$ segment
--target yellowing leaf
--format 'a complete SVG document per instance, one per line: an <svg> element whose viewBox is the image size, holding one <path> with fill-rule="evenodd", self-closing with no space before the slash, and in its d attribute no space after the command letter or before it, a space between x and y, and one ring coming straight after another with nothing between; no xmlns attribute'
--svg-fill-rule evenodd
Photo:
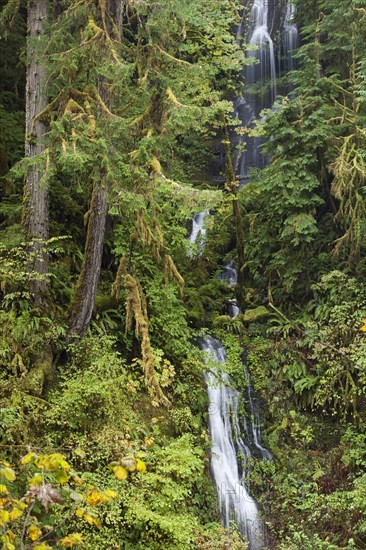
<svg viewBox="0 0 366 550"><path fill-rule="evenodd" d="M102 492L97 490L98 489L93 489L88 493L86 497L86 501L89 505L94 506L98 505L101 502L107 502L109 501L109 497Z"/></svg>
<svg viewBox="0 0 366 550"><path fill-rule="evenodd" d="M10 532L11 534L11 531L8 531L6 536L2 535L0 538L0 539L2 543L2 550L16 550L9 535Z"/></svg>
<svg viewBox="0 0 366 550"><path fill-rule="evenodd" d="M3 526L4 525L9 521L9 516L10 518L9 512L5 510L1 510L0 508L0 522Z"/></svg>
<svg viewBox="0 0 366 550"><path fill-rule="evenodd" d="M359 329L362 331L366 332L366 319L363 319L362 322L364 323L363 326Z"/></svg>
<svg viewBox="0 0 366 550"><path fill-rule="evenodd" d="M9 494L9 492L6 486L2 484L0 484L0 494Z"/></svg>
<svg viewBox="0 0 366 550"><path fill-rule="evenodd" d="M92 522L98 529L102 528L102 525L100 521L97 517L93 516L92 517Z"/></svg>
<svg viewBox="0 0 366 550"><path fill-rule="evenodd" d="M54 453L54 454L49 455L46 462L45 467L47 471L54 471L59 469L68 470L70 469L70 465L67 463L62 455L58 453Z"/></svg>
<svg viewBox="0 0 366 550"><path fill-rule="evenodd" d="M108 497L113 498L117 498L117 492L112 490L106 490L105 493Z"/></svg>
<svg viewBox="0 0 366 550"><path fill-rule="evenodd" d="M6 534L8 538L9 538L11 542L14 542L16 538L16 535L10 530L8 530Z"/></svg>
<svg viewBox="0 0 366 550"><path fill-rule="evenodd" d="M42 474L39 473L35 475L28 481L28 483L31 486L39 486L42 482Z"/></svg>
<svg viewBox="0 0 366 550"><path fill-rule="evenodd" d="M36 453L34 452L29 452L28 454L24 456L21 460L21 464L25 465L26 464L30 463L35 456L36 458Z"/></svg>
<svg viewBox="0 0 366 550"><path fill-rule="evenodd" d="M146 464L142 461L138 459L137 460L136 468L137 470L138 471L142 473L145 473L146 471Z"/></svg>
<svg viewBox="0 0 366 550"><path fill-rule="evenodd" d="M75 482L79 486L83 484L83 480L78 476L77 475L73 475L72 478Z"/></svg>
<svg viewBox="0 0 366 550"><path fill-rule="evenodd" d="M15 521L17 519L23 514L23 510L17 507L15 507L10 511L9 516L11 521Z"/></svg>
<svg viewBox="0 0 366 550"><path fill-rule="evenodd" d="M67 483L67 480L68 482L70 476L67 473L64 469L59 470L55 471L54 475L58 482L62 484Z"/></svg>
<svg viewBox="0 0 366 550"><path fill-rule="evenodd" d="M113 468L113 471L116 477L120 480L125 480L128 476L128 470L122 466L117 466Z"/></svg>
<svg viewBox="0 0 366 550"><path fill-rule="evenodd" d="M97 528L101 528L102 526L98 518L94 515L83 509L79 508L78 508L75 513L77 517L82 518L84 518L88 523L92 525L94 524Z"/></svg>
<svg viewBox="0 0 366 550"><path fill-rule="evenodd" d="M40 455L35 459L34 464L39 468L43 468L47 462L47 457L44 455Z"/></svg>
<svg viewBox="0 0 366 550"><path fill-rule="evenodd" d="M2 477L8 481L13 481L17 478L16 477L14 470L7 466L3 466L5 467L0 468L0 477Z"/></svg>
<svg viewBox="0 0 366 550"><path fill-rule="evenodd" d="M41 543L34 546L32 546L32 550L52 550L52 547L50 546L46 543Z"/></svg>
<svg viewBox="0 0 366 550"><path fill-rule="evenodd" d="M35 525L31 525L28 532L29 537L33 542L39 539L42 534L42 531Z"/></svg>
<svg viewBox="0 0 366 550"><path fill-rule="evenodd" d="M61 546L66 547L73 547L71 546L82 544L82 535L79 533L74 533L67 535L61 542Z"/></svg>

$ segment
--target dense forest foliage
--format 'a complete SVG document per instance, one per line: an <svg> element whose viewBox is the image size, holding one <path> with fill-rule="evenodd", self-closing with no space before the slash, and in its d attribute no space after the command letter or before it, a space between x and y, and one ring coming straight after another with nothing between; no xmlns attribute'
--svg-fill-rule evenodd
<svg viewBox="0 0 366 550"><path fill-rule="evenodd" d="M246 92L241 69L251 61L245 40L236 40L236 27L250 15L251 0L1 0L0 33L0 177L0 318L0 538L3 550L60 548L81 545L86 549L247 549L247 543L235 529L223 530L209 465L208 402L203 372L209 368L196 344L202 329L219 336L228 351L227 369L236 388L243 388L243 353L263 409L263 438L274 459L252 461L250 487L266 524L267 548L313 550L361 549L366 547L366 240L366 56L366 1L358 0L297 0L296 22L302 35L295 70L281 76L281 89L292 90L264 113L254 129L243 129L232 115L232 99ZM240 188L233 169L230 136L245 131L262 137L269 162L264 169L251 171L249 183ZM205 248L187 242L194 213L209 210ZM234 261L240 274L235 290L219 279L220 265ZM244 312L233 319L226 315L228 302L235 295Z"/></svg>

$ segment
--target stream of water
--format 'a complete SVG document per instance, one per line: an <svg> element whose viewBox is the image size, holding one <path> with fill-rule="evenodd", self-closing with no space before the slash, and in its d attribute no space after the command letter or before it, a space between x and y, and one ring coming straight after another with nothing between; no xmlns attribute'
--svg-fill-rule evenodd
<svg viewBox="0 0 366 550"><path fill-rule="evenodd" d="M212 442L211 470L217 491L221 516L224 526L229 528L233 523L249 542L251 550L258 550L264 547L265 539L265 534L256 503L249 493L249 475L252 456L261 457L264 461L271 458L270 452L262 445L258 401L253 394L253 390L249 373L243 364L243 368L247 383L245 388L240 392L233 388L229 375L225 371L226 353L220 341L210 336L205 336L200 339L200 347L206 354L206 360L210 368L210 372L206 376L209 400L209 425ZM232 286L237 283L237 272L231 263L224 267L219 277L223 281ZM229 304L230 317L234 318L240 311L234 299ZM242 417L239 411L243 398L246 402L247 417Z"/></svg>
<svg viewBox="0 0 366 550"><path fill-rule="evenodd" d="M233 388L230 378L225 371L226 353L220 341L210 335L200 339L200 347L206 354L206 360L210 368L206 378L209 400L209 425L212 442L211 470L217 491L223 525L228 528L234 524L249 542L250 550L259 550L265 547L265 533L256 504L249 491L249 478L251 458L271 459L271 454L262 444L258 401L254 393L249 372L243 364L247 386L240 392ZM237 39L246 41L252 47L246 56L252 61L244 66L242 77L248 91L234 101L234 115L240 119L242 128L247 129L253 128L263 109L272 107L277 97L278 87L277 68L284 72L293 71L295 64L293 52L298 45L298 31L292 20L295 12L294 5L288 3L283 14L276 13L277 3L270 11L268 0L255 0L252 7L249 26L243 19L238 28ZM232 136L232 144L237 151L233 160L236 174L241 187L248 181L250 168L263 168L268 160L261 152L262 139L248 135L244 131L244 135ZM203 252L206 232L205 221L210 212L206 211L195 215L189 241L189 255ZM237 284L237 271L231 262L223 268L218 278L232 287ZM272 35L274 20L280 21L282 32L281 39L276 48ZM240 312L236 300L232 299L228 304L229 316L234 319ZM246 417L239 413L243 400L246 405Z"/></svg>

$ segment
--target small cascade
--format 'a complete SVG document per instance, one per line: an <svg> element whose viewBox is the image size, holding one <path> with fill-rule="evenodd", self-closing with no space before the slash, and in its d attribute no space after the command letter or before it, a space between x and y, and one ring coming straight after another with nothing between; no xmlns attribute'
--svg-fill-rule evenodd
<svg viewBox="0 0 366 550"><path fill-rule="evenodd" d="M237 272L232 263L228 263L224 268L218 277L218 279L224 282L230 286L235 286L237 283ZM237 304L237 300L234 298L229 301L229 314L231 318L235 318L240 312L240 310Z"/></svg>
<svg viewBox="0 0 366 550"><path fill-rule="evenodd" d="M205 243L206 229L204 224L206 219L209 214L208 210L195 214L193 218L192 229L190 236L188 238L190 245L188 255L192 256L198 243L198 253L202 253L204 249Z"/></svg>
<svg viewBox="0 0 366 550"><path fill-rule="evenodd" d="M205 375L209 400L209 425L212 442L212 454L211 465L212 475L216 486L223 525L229 529L233 521L240 533L244 535L249 542L251 550L261 550L264 546L264 531L256 503L248 491L249 484L250 460L255 455L265 460L271 458L270 452L264 448L261 442L258 401L254 396L249 373L244 366L247 383L244 394L247 404L248 418L240 419L239 408L242 398L240 393L231 387L230 376L220 368L226 361L226 353L220 341L210 336L200 338L200 347L206 354L206 359L211 367L211 372ZM188 240L193 248L200 235L200 247L204 247L205 232L202 233L203 223L209 212L204 212L195 216L191 234ZM228 263L219 275L220 280L231 286L237 284L237 272L232 263ZM240 311L234 298L229 303L230 318L236 317Z"/></svg>
<svg viewBox="0 0 366 550"><path fill-rule="evenodd" d="M246 419L244 419L245 429L250 445L263 460L272 460L272 454L262 445L261 438L261 432L260 411L258 399L253 394L253 388L249 372L246 368L245 370L247 381L246 397L248 402L248 407L250 414L250 426L248 426Z"/></svg>
<svg viewBox="0 0 366 550"><path fill-rule="evenodd" d="M248 57L253 58L253 63L246 68L245 75L245 82L248 87L254 84L263 84L268 80L270 85L267 97L265 102L270 106L273 104L277 96L277 89L276 60L274 43L269 31L269 13L268 0L255 0L252 8L251 17L251 24L248 38L248 42L251 47L256 48L249 52ZM256 113L257 117L259 112Z"/></svg>

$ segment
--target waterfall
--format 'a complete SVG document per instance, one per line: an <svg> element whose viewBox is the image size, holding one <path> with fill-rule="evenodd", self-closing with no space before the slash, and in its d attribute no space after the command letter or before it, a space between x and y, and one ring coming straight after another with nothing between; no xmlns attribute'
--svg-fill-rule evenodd
<svg viewBox="0 0 366 550"><path fill-rule="evenodd" d="M232 520L250 544L250 550L259 550L263 548L264 542L264 532L255 501L249 494L248 487L250 468L250 460L254 455L259 456L264 460L271 458L271 453L261 444L261 437L258 402L254 396L249 371L243 366L246 377L247 387L243 393L246 398L248 417L241 420L239 412L239 406L242 400L241 394L231 387L230 377L221 369L226 361L226 353L220 341L210 336L201 337L200 344L201 349L206 352L206 361L211 365L211 371L206 377L209 401L209 425L212 442L212 449L211 468L218 495L220 511L224 526L229 528ZM237 272L231 263L224 267L218 279L232 286L237 283ZM240 312L235 300L230 300L229 310L232 319Z"/></svg>
<svg viewBox="0 0 366 550"><path fill-rule="evenodd" d="M261 111L266 108L271 108L277 97L277 84L276 55L275 46L270 33L269 8L267 0L255 0L252 6L249 29L246 37L241 35L250 48L246 56L249 63L245 64L242 74L245 88L245 94L234 101L234 114L241 122L241 127L248 130L254 127ZM260 152L261 138L245 135L232 139L233 145L237 147L238 151L234 156L234 168L241 185L247 184L250 168L264 168L266 161L265 156ZM245 26L242 21L238 33L242 33Z"/></svg>
<svg viewBox="0 0 366 550"><path fill-rule="evenodd" d="M193 256L195 250L195 246L198 242L198 253L202 253L204 248L205 243L206 229L204 224L209 212L205 211L206 212L201 212L194 215L192 225L192 230L188 240L190 244L188 252L189 256Z"/></svg>
<svg viewBox="0 0 366 550"><path fill-rule="evenodd" d="M212 442L212 448L211 469L218 495L220 511L224 526L229 529L231 521L234 521L239 531L245 535L250 544L251 550L258 550L263 547L262 530L256 503L250 495L245 485L251 454L249 446L245 444L241 436L242 429L239 420L240 393L230 387L230 379L228 375L220 370L220 366L226 362L226 354L220 342L212 337L203 337L201 343L201 349L207 353L215 368L217 376L213 373L206 375L209 400L209 424ZM237 457L237 453L243 457L242 466L243 476L240 472L240 463Z"/></svg>
<svg viewBox="0 0 366 550"><path fill-rule="evenodd" d="M255 0L252 8L251 17L251 24L249 32L248 43L252 48L256 48L249 52L248 56L253 59L253 63L246 68L245 81L246 85L258 84L262 85L269 80L269 90L267 100L264 102L272 105L277 97L276 68L276 60L274 44L269 31L269 13L268 0Z"/></svg>
<svg viewBox="0 0 366 550"><path fill-rule="evenodd" d="M264 532L256 504L248 490L250 460L255 451L265 460L271 458L270 452L262 446L259 417L259 409L257 401L254 397L249 373L244 366L247 383L245 391L248 413L248 419L240 419L239 408L242 399L239 392L232 388L230 377L221 369L226 361L226 353L220 341L210 336L205 336L200 339L200 347L206 354L206 360L211 366L210 372L205 375L209 400L209 427L212 441L211 456L211 469L218 496L220 512L223 524L226 528L230 528L233 522L239 531L250 542L250 550L261 550L264 544ZM207 211L194 216L191 233L188 239L191 253L198 239L201 252L205 243L204 221L209 214ZM237 271L231 263L225 266L219 276L220 280L233 287L237 282ZM231 319L240 313L236 300L232 299L228 305Z"/></svg>
<svg viewBox="0 0 366 550"><path fill-rule="evenodd" d="M255 0L252 7L249 28L247 36L243 36L245 26L243 20L239 26L237 35L238 39L245 40L251 49L246 54L247 59L251 63L245 65L242 72L242 78L245 86L243 96L236 98L234 102L234 114L241 122L241 127L248 130L253 129L259 117L262 110L272 108L278 93L278 70L285 74L295 68L294 52L298 46L299 40L297 26L292 22L296 9L293 3L288 2L284 16L276 18L283 21L283 25L280 44L276 47L271 35L273 14L271 18L268 0ZM249 178L249 172L251 168L263 168L268 160L261 152L261 146L263 142L262 138L245 135L238 137L233 136L232 143L237 149L233 160L235 171L241 186L246 184Z"/></svg>
<svg viewBox="0 0 366 550"><path fill-rule="evenodd" d="M205 377L207 383L209 402L209 425L212 442L211 470L217 491L222 522L228 529L233 522L249 542L250 550L264 549L265 535L256 504L249 492L250 459L254 457L268 460L272 458L270 452L262 445L258 401L254 393L248 370L243 366L247 384L240 393L232 387L230 378L223 367L226 361L225 351L220 341L210 336L200 338L200 347L206 354L206 360L211 369ZM245 130L253 128L263 108L272 108L277 96L278 67L283 74L293 70L295 65L293 54L298 45L298 31L293 22L295 7L289 2L286 7L286 12L279 14L275 11L270 15L268 0L254 0L248 31L244 15L237 32L237 40L245 40L251 47L246 57L251 63L245 65L242 75L245 85L245 94L233 100L234 116L240 119L243 132L231 136L232 143L237 149L233 162L240 185L244 185L248 180L249 168L263 168L268 160L260 151L261 138L249 136ZM190 240L189 256L193 256L197 241L199 254L203 252L206 231L203 223L209 214L207 211L195 215ZM222 270L219 279L232 287L237 284L237 271L230 262ZM280 43L276 49L272 36L274 19L282 32ZM235 318L241 311L233 298L228 304L230 317ZM243 399L246 403L247 416L243 419L238 412Z"/></svg>

